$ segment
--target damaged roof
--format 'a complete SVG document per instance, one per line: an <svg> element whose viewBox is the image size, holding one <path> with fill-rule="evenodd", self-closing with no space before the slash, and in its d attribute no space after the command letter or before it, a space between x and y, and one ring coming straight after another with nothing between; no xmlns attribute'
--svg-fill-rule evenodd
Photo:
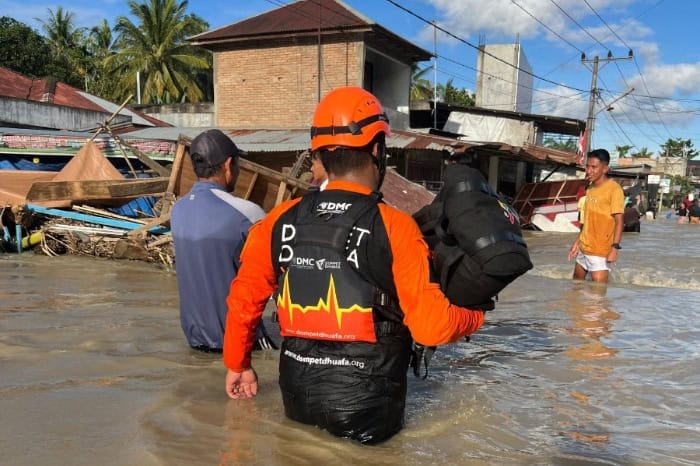
<svg viewBox="0 0 700 466"><path fill-rule="evenodd" d="M388 150L424 150L440 152L449 155L473 149L510 159L539 163L555 164L571 166L576 164L577 154L530 144L520 147L498 142L466 141L454 138L416 131L406 130L392 130L386 142ZM309 149L310 139L309 129L288 129L284 130L266 129L221 129L229 135L241 149L250 152L300 152ZM209 128L146 128L129 133L131 137L148 139L177 140L179 133L192 138Z"/></svg>
<svg viewBox="0 0 700 466"><path fill-rule="evenodd" d="M40 78L30 78L6 68L0 67L0 98L16 99L22 101L27 101L86 111L98 112L110 115L118 109L119 105L73 87L50 77ZM173 125L136 111L124 108L119 111L119 115L126 122L131 124L120 129L126 131L135 127L168 127ZM115 127L125 123L114 122ZM27 126L31 126L31 122L22 122Z"/></svg>

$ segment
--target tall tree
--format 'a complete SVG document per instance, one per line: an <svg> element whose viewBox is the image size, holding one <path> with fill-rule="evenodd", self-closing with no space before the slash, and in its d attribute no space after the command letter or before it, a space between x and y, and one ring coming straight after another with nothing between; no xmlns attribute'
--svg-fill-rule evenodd
<svg viewBox="0 0 700 466"><path fill-rule="evenodd" d="M88 64L89 87L88 91L101 97L109 99L111 96L111 91L114 87L114 80L109 72L107 58L115 53L112 29L105 18L101 23L91 28L87 37L86 43L86 47L91 59Z"/></svg>
<svg viewBox="0 0 700 466"><path fill-rule="evenodd" d="M564 139L556 139L552 137L548 137L543 142L543 146L558 150L576 153L578 148L577 140L571 137Z"/></svg>
<svg viewBox="0 0 700 466"><path fill-rule="evenodd" d="M410 100L432 100L434 96L433 86L429 80L425 77L432 68L430 66L420 69L414 64L412 68L410 96Z"/></svg>
<svg viewBox="0 0 700 466"><path fill-rule="evenodd" d="M698 151L694 149L692 140L689 139L685 140L681 138L669 138L666 143L661 145L661 150L659 154L661 156L686 158L690 159L698 155Z"/></svg>
<svg viewBox="0 0 700 466"><path fill-rule="evenodd" d="M114 29L117 34L116 45L117 53L108 57L106 61L118 78L115 98L121 100L136 90L137 72L141 75L143 103L200 102L205 94L197 79L197 71L211 69L207 51L190 45L184 40L190 35L205 31L208 27L208 23L195 15L186 15L187 1L177 2L173 0L145 0L138 2L131 0L128 5L136 23L123 15L118 18Z"/></svg>
<svg viewBox="0 0 700 466"><path fill-rule="evenodd" d="M438 92L442 101L448 104L465 107L475 106L475 95L471 93L465 88L459 89L453 85L453 78L451 78L444 84L438 84Z"/></svg>
<svg viewBox="0 0 700 466"><path fill-rule="evenodd" d="M55 76L59 79L75 86L82 86L87 72L86 68L88 60L87 53L84 47L85 43L85 28L76 28L74 20L74 13L65 10L60 6L54 11L49 7L47 19L34 18L41 23L47 43L51 49L54 58L66 71L63 75Z"/></svg>
<svg viewBox="0 0 700 466"><path fill-rule="evenodd" d="M27 25L9 17L3 16L0 20L0 61L0 65L27 76L34 77L43 77L49 73L52 56L51 51L44 38Z"/></svg>
<svg viewBox="0 0 700 466"><path fill-rule="evenodd" d="M654 154L646 147L641 147L637 152L632 154L632 157L637 158L650 158Z"/></svg>
<svg viewBox="0 0 700 466"><path fill-rule="evenodd" d="M628 156L633 146L627 145L616 145L615 148L620 158L624 158Z"/></svg>

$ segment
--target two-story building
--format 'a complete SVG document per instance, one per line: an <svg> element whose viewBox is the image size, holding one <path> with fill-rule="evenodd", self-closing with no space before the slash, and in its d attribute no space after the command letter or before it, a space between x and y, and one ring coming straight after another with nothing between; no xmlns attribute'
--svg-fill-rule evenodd
<svg viewBox="0 0 700 466"><path fill-rule="evenodd" d="M317 102L333 88L350 85L362 87L372 92L380 99L391 121L392 135L387 142L390 163L402 175L431 187L439 187L445 160L452 154L478 147L483 158L478 165L495 188L506 190L511 196L533 171L525 168L526 163L551 166L574 165L575 154L563 154L530 144L515 145L496 140L458 138L450 134L431 134L428 129L410 130L409 99L412 66L432 58L430 53L392 32L338 0L302 0L189 38L192 44L204 47L213 52L215 98L214 123L229 132L251 155L252 159L278 170L293 165L296 157L308 147L308 131ZM499 158L521 161L515 178L499 183Z"/></svg>

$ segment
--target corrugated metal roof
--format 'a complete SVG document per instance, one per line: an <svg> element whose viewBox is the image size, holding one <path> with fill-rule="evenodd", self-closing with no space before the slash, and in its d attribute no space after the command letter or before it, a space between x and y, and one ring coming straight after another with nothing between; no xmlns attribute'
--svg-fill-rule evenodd
<svg viewBox="0 0 700 466"><path fill-rule="evenodd" d="M309 129L288 129L284 130L264 129L221 129L229 135L242 150L253 152L279 152L302 151L308 149L310 144ZM392 134L387 140L387 148L394 149L431 150L452 152L470 147L472 144L454 139L414 131L392 130ZM179 133L191 138L210 128L146 128L128 133L128 137L173 140L177 140Z"/></svg>
<svg viewBox="0 0 700 466"><path fill-rule="evenodd" d="M48 105L57 105L76 109L100 112L110 115L119 108L119 105L83 91L61 82L51 82L49 78L32 79L5 68L0 67L0 97L5 97L44 103ZM168 123L127 108L120 109L119 115L131 118L131 124L138 126L157 126L162 127L173 126ZM51 93L50 99L44 99L47 92ZM132 127L121 128L121 131L127 131Z"/></svg>
<svg viewBox="0 0 700 466"><path fill-rule="evenodd" d="M498 142L467 141L410 130L392 130L392 134L387 140L387 149L420 150L454 153L474 148L515 159L521 159L534 162L546 162L567 165L575 165L576 154L534 145L528 145L524 147L513 146ZM264 129L223 129L241 149L251 152L299 152L309 149L310 139L308 129L288 129L284 130ZM179 133L191 138L210 128L148 128L129 133L129 137L166 140L177 140Z"/></svg>
<svg viewBox="0 0 700 466"><path fill-rule="evenodd" d="M534 145L519 147L497 142L464 141L417 131L393 130L387 141L387 149L392 150L427 150L451 154L465 151L469 149L476 149L497 156L538 163L551 163L570 166L576 163L577 154ZM278 152L302 152L309 148L310 138L308 129L289 129L285 130L265 129L223 129L243 151L263 153ZM123 136L127 141L131 139L142 140L169 141L176 142L181 134L191 139L209 128L150 127L131 132ZM55 131L8 128L0 128L0 133L13 134L27 134L65 136L90 137L92 133L71 133ZM107 139L104 134L99 137Z"/></svg>
<svg viewBox="0 0 700 466"><path fill-rule="evenodd" d="M82 96L80 92L75 88L64 83L52 81L48 78L36 79L30 78L5 68L0 67L0 97L7 97L22 100L26 100L70 107L99 112L106 112L105 109ZM44 100L45 94L50 100Z"/></svg>

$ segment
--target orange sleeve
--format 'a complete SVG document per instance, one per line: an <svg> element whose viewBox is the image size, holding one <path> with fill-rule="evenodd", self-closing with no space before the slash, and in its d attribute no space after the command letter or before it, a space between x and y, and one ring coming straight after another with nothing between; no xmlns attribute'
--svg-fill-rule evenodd
<svg viewBox="0 0 700 466"><path fill-rule="evenodd" d="M271 211L264 219L252 226L241 254L241 266L236 277L232 282L227 300L228 309L225 328L223 353L225 366L236 372L241 372L251 366L251 352L255 340L256 330L270 296L277 287L276 274L273 268L271 249L272 230L276 222L283 213L302 199L298 198L282 204Z"/></svg>
<svg viewBox="0 0 700 466"><path fill-rule="evenodd" d="M484 312L460 307L452 304L440 289L438 284L430 282L428 257L429 250L415 221L409 215L380 204L380 211L388 233L393 259L392 270L400 306L404 313L404 321L416 342L428 346L434 346L452 342L463 336L471 334L480 328L484 320Z"/></svg>

